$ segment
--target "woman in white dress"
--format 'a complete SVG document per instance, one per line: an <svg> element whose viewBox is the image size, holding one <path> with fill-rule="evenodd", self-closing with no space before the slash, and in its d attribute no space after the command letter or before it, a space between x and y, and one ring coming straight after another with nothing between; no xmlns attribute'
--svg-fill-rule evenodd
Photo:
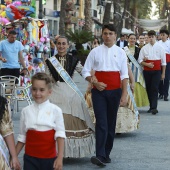
<svg viewBox="0 0 170 170"><path fill-rule="evenodd" d="M87 107L76 92L68 85L58 73L53 63L50 63L49 60L46 60L46 63L49 70L54 80L54 83L52 95L50 97L50 101L58 106L62 109L64 118L66 133L67 138L65 141L65 148L64 157L83 157L88 155L94 153L95 148L94 131L94 126L89 115L89 112ZM58 60L62 66L66 71L69 75L72 78L75 70L79 72L80 74L82 67L79 62L78 58L66 52L69 47L67 38L65 37L60 36L57 40L56 45L58 52L58 54L53 58Z"/></svg>

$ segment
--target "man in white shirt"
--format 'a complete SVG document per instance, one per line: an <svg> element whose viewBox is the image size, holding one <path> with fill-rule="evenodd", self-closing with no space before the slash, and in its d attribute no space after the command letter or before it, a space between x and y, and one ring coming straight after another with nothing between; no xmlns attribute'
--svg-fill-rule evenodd
<svg viewBox="0 0 170 170"><path fill-rule="evenodd" d="M150 110L149 108L148 113L150 113L154 114L158 113L157 107L158 95L158 91L160 80L165 78L166 60L165 52L161 45L158 43L156 43L156 32L152 30L148 32L149 43L142 48L139 55L138 61L144 68L144 69L143 73L146 85L146 90L147 92L150 105ZM161 65L162 67L162 74L161 71Z"/></svg>
<svg viewBox="0 0 170 170"><path fill-rule="evenodd" d="M168 39L169 35L169 31L167 30L160 30L161 41L160 39L159 44L165 49L166 57L167 66L166 64L165 78L164 81L162 79L159 86L159 98L162 99L164 98L164 101L168 101L168 94L169 88L170 72L170 41Z"/></svg>
<svg viewBox="0 0 170 170"><path fill-rule="evenodd" d="M88 81L93 84L92 95L93 106L96 120L96 156L91 157L91 162L99 166L104 166L112 161L109 156L113 146L117 113L119 105L123 106L126 105L127 87L128 72L127 63L127 58L125 52L119 47L115 45L116 37L116 30L113 24L103 25L102 32L102 37L104 42L102 45L95 48L91 51L86 60L82 73L83 77ZM91 74L91 70L94 70L95 74L93 77Z"/></svg>

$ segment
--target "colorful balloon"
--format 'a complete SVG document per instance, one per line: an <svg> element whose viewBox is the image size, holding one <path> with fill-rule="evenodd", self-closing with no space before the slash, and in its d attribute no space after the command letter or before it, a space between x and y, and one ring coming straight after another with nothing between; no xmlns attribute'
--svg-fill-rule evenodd
<svg viewBox="0 0 170 170"><path fill-rule="evenodd" d="M30 14L35 13L35 9L33 7L29 6L17 6L17 8L21 13L25 13L25 16L29 16Z"/></svg>
<svg viewBox="0 0 170 170"><path fill-rule="evenodd" d="M12 0L4 0L4 2L8 5L12 3Z"/></svg>
<svg viewBox="0 0 170 170"><path fill-rule="evenodd" d="M14 19L14 13L12 13L12 11L10 7L8 7L4 10L6 11L6 16L10 19L8 20L13 21Z"/></svg>
<svg viewBox="0 0 170 170"><path fill-rule="evenodd" d="M6 17L6 11L4 11L0 13L1 18L2 17Z"/></svg>
<svg viewBox="0 0 170 170"><path fill-rule="evenodd" d="M4 5L0 5L0 9L3 10L5 10L6 6Z"/></svg>
<svg viewBox="0 0 170 170"><path fill-rule="evenodd" d="M10 22L9 21L7 18L0 17L0 23L3 25L5 25Z"/></svg>
<svg viewBox="0 0 170 170"><path fill-rule="evenodd" d="M21 1L15 1L12 3L14 6L18 6L22 5L22 2Z"/></svg>
<svg viewBox="0 0 170 170"><path fill-rule="evenodd" d="M12 12L14 15L14 19L22 19L20 18L24 17L15 6L11 5L10 7Z"/></svg>

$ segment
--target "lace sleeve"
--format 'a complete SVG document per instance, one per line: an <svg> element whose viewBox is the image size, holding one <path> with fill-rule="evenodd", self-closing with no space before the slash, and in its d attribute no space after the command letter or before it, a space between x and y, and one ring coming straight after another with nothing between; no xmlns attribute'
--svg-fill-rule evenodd
<svg viewBox="0 0 170 170"><path fill-rule="evenodd" d="M5 112L2 118L2 120L0 124L0 134L4 137L10 135L12 132L13 134L13 125L10 112L10 108L9 103L5 108Z"/></svg>

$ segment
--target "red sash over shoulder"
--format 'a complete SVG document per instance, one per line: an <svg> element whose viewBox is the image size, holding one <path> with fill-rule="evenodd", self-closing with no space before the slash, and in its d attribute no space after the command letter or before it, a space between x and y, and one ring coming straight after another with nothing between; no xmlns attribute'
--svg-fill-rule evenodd
<svg viewBox="0 0 170 170"><path fill-rule="evenodd" d="M28 130L26 135L26 139L25 152L27 155L39 158L52 158L56 157L57 153L56 152L56 141L54 140L55 130L44 131Z"/></svg>
<svg viewBox="0 0 170 170"><path fill-rule="evenodd" d="M96 71L95 73L96 79L97 77L98 82L102 82L108 85L107 86L105 89L106 90L112 90L120 88L121 86L120 73L117 71L112 71L108 72L102 71ZM95 85L94 88L96 88Z"/></svg>
<svg viewBox="0 0 170 170"><path fill-rule="evenodd" d="M167 63L170 62L170 54L166 54L166 61Z"/></svg>
<svg viewBox="0 0 170 170"><path fill-rule="evenodd" d="M149 63L153 62L154 63L154 67L152 68L150 68L146 66L144 66L144 70L148 71L161 70L161 60L147 60L144 62Z"/></svg>

